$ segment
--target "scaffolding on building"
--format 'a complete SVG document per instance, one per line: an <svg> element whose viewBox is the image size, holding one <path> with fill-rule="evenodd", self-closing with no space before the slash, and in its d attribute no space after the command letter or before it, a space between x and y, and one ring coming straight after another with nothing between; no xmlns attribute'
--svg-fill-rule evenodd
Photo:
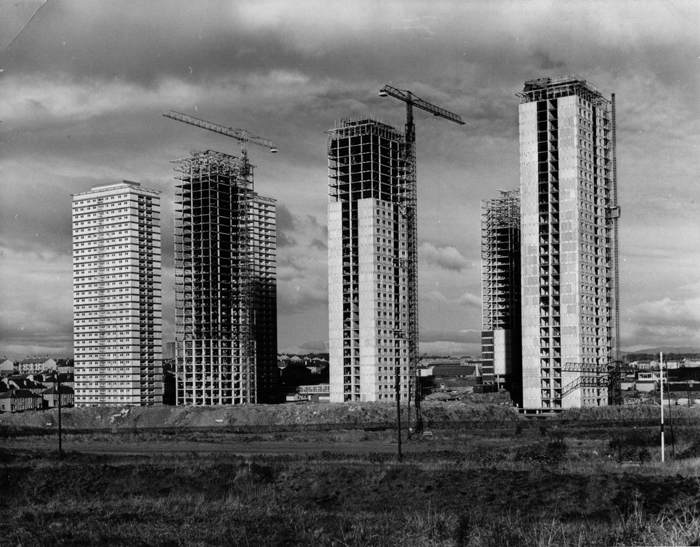
<svg viewBox="0 0 700 547"><path fill-rule="evenodd" d="M481 216L482 302L482 330L513 329L519 320L520 306L520 206L519 189L501 190L498 198L482 201Z"/></svg>
<svg viewBox="0 0 700 547"><path fill-rule="evenodd" d="M209 404L239 404L256 402L256 354L251 334L252 292L252 262L250 214L251 201L254 195L252 167L245 160L223 153L209 150L191 153L191 157L172 161L179 174L175 194L176 214L175 237L176 311L177 395L178 404L204 405Z"/></svg>
<svg viewBox="0 0 700 547"><path fill-rule="evenodd" d="M276 280L274 263L276 244L275 235L274 200L256 195L253 185L253 167L248 160L248 143L264 146L274 153L278 150L269 139L254 136L245 130L227 127L169 110L163 116L203 129L236 139L242 148L240 157L210 150L191 153L191 157L173 161L181 184L176 185L176 223L175 246L176 268L176 337L177 403L198 405L255 403L259 401L262 387L268 398L275 398L276 383L273 372L276 362Z"/></svg>

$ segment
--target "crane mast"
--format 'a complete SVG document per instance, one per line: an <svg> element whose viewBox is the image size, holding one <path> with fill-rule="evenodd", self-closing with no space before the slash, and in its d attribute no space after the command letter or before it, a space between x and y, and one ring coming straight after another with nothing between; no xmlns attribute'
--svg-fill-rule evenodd
<svg viewBox="0 0 700 547"><path fill-rule="evenodd" d="M406 103L405 145L402 153L402 171L401 191L403 201L402 206L407 226L407 254L408 314L408 333L395 333L397 337L406 337L408 341L409 365L409 406L412 394L415 402L416 423L415 428L419 434L422 430L422 418L417 374L418 356L418 284L417 235L417 186L415 132L415 125L413 119L413 107L427 111L435 116L444 118L460 125L465 123L460 116L421 99L410 91L398 89L386 84L379 92L380 97L391 96Z"/></svg>

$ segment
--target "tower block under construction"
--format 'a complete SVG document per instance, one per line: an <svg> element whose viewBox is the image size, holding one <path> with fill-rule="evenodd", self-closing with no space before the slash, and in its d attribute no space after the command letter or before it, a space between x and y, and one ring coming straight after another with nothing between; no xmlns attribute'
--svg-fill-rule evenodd
<svg viewBox="0 0 700 547"><path fill-rule="evenodd" d="M405 137L397 129L372 119L343 119L329 133L328 151L329 167L329 204L328 208L330 396L332 402L359 401L396 401L396 367L399 367L400 396L405 399L409 393L409 243L409 225L406 208L412 204L415 197L405 179Z"/></svg>
<svg viewBox="0 0 700 547"><path fill-rule="evenodd" d="M500 388L507 389L515 401L519 403L521 390L520 307L521 290L520 247L520 205L519 190L502 191L499 197L482 202L481 214L482 302L482 353L484 382L493 382Z"/></svg>
<svg viewBox="0 0 700 547"><path fill-rule="evenodd" d="M615 119L614 96L609 101L593 86L577 75L528 81L520 94L520 140L521 198L523 407L538 410L607 405L608 401L606 370L610 362L618 358L618 295L617 224L619 216L615 161Z"/></svg>
<svg viewBox="0 0 700 547"><path fill-rule="evenodd" d="M276 352L275 201L256 195L253 186L253 167L243 158L208 150L174 162L180 183L176 185L176 222L175 245L176 275L176 395L178 405L214 405L265 402L274 398L276 387Z"/></svg>

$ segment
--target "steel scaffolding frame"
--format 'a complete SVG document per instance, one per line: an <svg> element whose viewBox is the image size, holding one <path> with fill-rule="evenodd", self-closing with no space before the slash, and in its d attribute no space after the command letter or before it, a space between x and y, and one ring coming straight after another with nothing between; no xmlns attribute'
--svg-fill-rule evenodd
<svg viewBox="0 0 700 547"><path fill-rule="evenodd" d="M256 346L252 337L253 259L250 212L251 202L255 195L253 191L253 169L246 159L208 150L201 152L192 152L190 157L173 161L181 183L176 185L175 265L176 269L176 333L177 403L187 405L240 404L257 402Z"/></svg>
<svg viewBox="0 0 700 547"><path fill-rule="evenodd" d="M520 282L520 206L519 189L512 190L500 190L501 197L483 201L481 205L481 219L482 297L482 326L485 331L497 329L513 329L519 320Z"/></svg>

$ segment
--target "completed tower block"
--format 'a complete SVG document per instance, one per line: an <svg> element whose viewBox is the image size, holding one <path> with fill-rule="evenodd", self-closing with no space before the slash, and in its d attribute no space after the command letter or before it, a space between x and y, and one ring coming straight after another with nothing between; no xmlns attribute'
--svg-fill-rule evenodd
<svg viewBox="0 0 700 547"><path fill-rule="evenodd" d="M618 355L618 309L617 220L619 216L616 185L614 122L614 97L609 101L593 86L577 75L528 81L519 96L520 134L521 209L523 405L525 409L539 410L608 405L607 367Z"/></svg>
<svg viewBox="0 0 700 547"><path fill-rule="evenodd" d="M163 386L162 379L161 241L160 230L160 197L158 192L141 187L138 183L124 181L93 187L91 191L73 195L72 208L73 230L74 341L75 363L75 405L83 406L153 405L162 403Z"/></svg>

